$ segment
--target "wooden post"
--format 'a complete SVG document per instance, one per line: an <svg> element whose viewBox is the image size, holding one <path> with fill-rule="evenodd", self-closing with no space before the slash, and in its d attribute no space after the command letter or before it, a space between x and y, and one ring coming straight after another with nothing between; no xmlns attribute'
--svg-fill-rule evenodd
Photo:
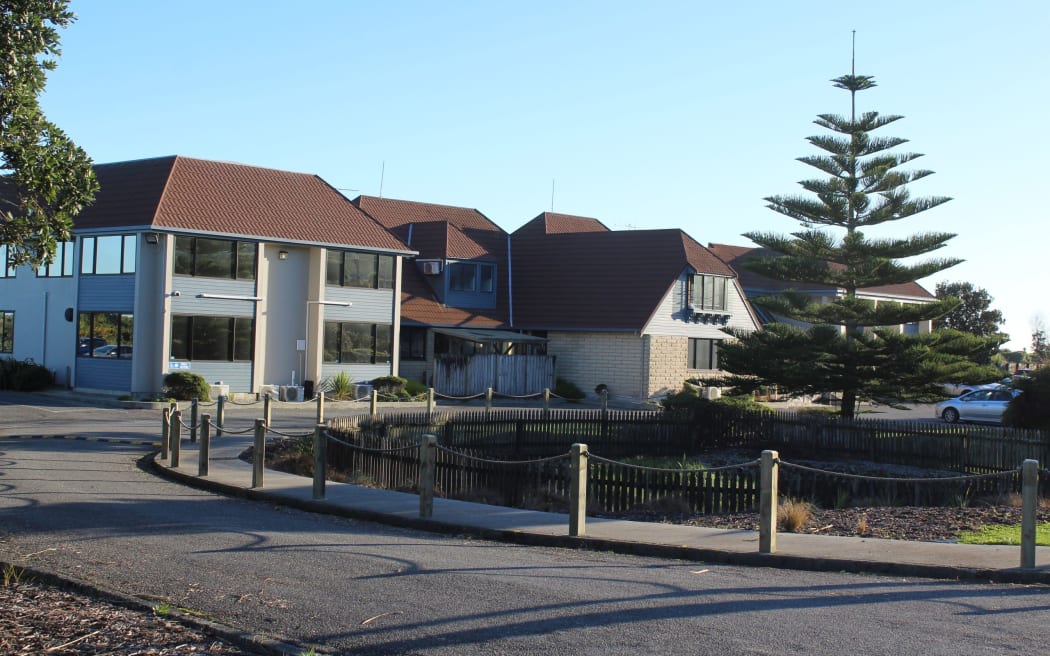
<svg viewBox="0 0 1050 656"><path fill-rule="evenodd" d="M433 387L428 388L427 401L427 411L428 419L432 417L434 412L435 402L435 391Z"/></svg>
<svg viewBox="0 0 1050 656"><path fill-rule="evenodd" d="M314 499L324 499L326 494L327 440L325 433L325 426L319 422L315 427L313 438L314 464L313 489L312 492Z"/></svg>
<svg viewBox="0 0 1050 656"><path fill-rule="evenodd" d="M204 414L201 418L200 442L198 454L198 476L205 477L209 475L210 445L210 414Z"/></svg>
<svg viewBox="0 0 1050 656"><path fill-rule="evenodd" d="M377 415L378 396L378 392L374 387L371 394L370 403L370 415L373 417Z"/></svg>
<svg viewBox="0 0 1050 656"><path fill-rule="evenodd" d="M198 430L198 414L199 410L198 405L199 400L198 397L194 397L191 402L190 435L190 442L194 444L197 440Z"/></svg>
<svg viewBox="0 0 1050 656"><path fill-rule="evenodd" d="M487 419L492 409L493 393L493 388L489 387L486 389L485 402L485 411L486 417Z"/></svg>
<svg viewBox="0 0 1050 656"><path fill-rule="evenodd" d="M170 423L169 436L171 443L171 451L170 464L172 468L178 468L180 464L181 440L181 411L177 410L170 414L171 419Z"/></svg>
<svg viewBox="0 0 1050 656"><path fill-rule="evenodd" d="M264 398L263 419L267 428L271 428L272 412L272 398L270 394L265 394Z"/></svg>
<svg viewBox="0 0 1050 656"><path fill-rule="evenodd" d="M585 535L586 525L587 484L588 464L588 448L586 444L576 443L571 446L570 457L570 497L569 520L569 535L575 537Z"/></svg>
<svg viewBox="0 0 1050 656"><path fill-rule="evenodd" d="M601 410L603 415L603 419L607 419L608 407L608 389L602 389L600 394Z"/></svg>
<svg viewBox="0 0 1050 656"><path fill-rule="evenodd" d="M1022 465L1022 516L1021 539L1021 568L1034 568L1036 564L1036 512L1038 501L1038 461L1033 459L1026 459Z"/></svg>
<svg viewBox="0 0 1050 656"><path fill-rule="evenodd" d="M164 460L169 459L170 441L169 433L170 431L170 408L164 408L162 412L162 424L161 447L160 457Z"/></svg>
<svg viewBox="0 0 1050 656"><path fill-rule="evenodd" d="M263 478L265 454L266 425L264 419L255 419L254 432L253 467L251 488L263 487Z"/></svg>
<svg viewBox="0 0 1050 656"><path fill-rule="evenodd" d="M317 396L317 403L316 422L314 423L320 424L324 424L324 393L320 392Z"/></svg>
<svg viewBox="0 0 1050 656"><path fill-rule="evenodd" d="M423 434L420 446L419 498L421 518L431 518L433 513L436 461L436 449L437 437L432 434Z"/></svg>
<svg viewBox="0 0 1050 656"><path fill-rule="evenodd" d="M545 417L549 414L550 406L550 395L551 393L549 388L545 388L543 392L543 408Z"/></svg>
<svg viewBox="0 0 1050 656"><path fill-rule="evenodd" d="M216 427L215 434L217 437L222 435L222 430L224 426L225 416L225 395L219 395L217 399L216 422Z"/></svg>
<svg viewBox="0 0 1050 656"><path fill-rule="evenodd" d="M761 469L760 480L760 502L759 549L760 553L776 553L778 490L778 452L773 450L766 450L761 453L760 465Z"/></svg>

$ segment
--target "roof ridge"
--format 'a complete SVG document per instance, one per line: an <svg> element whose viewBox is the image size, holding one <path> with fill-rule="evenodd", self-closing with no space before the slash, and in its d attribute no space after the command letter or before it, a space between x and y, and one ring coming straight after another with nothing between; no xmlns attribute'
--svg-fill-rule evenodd
<svg viewBox="0 0 1050 656"><path fill-rule="evenodd" d="M171 163L165 176L164 184L153 211L150 223L151 227L155 223L167 199L169 187L174 176L175 168L180 160L180 155L173 155L171 158Z"/></svg>

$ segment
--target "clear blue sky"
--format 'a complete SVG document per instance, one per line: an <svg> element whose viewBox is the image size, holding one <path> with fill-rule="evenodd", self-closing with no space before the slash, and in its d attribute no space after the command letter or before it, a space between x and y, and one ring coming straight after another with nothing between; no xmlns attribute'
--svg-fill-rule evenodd
<svg viewBox="0 0 1050 656"><path fill-rule="evenodd" d="M597 217L613 229L681 227L701 243L749 244L741 233L758 230L789 233L799 226L765 207L764 196L796 193L797 181L813 174L794 158L815 153L804 138L822 131L810 121L820 113L849 113L848 96L827 81L849 71L851 30L857 29L857 73L874 75L879 87L859 95L859 109L906 116L882 132L912 140L905 149L926 154L915 165L938 173L910 187L914 196L951 195L953 202L874 234L899 236L935 230L959 233L941 253L968 261L922 282L931 292L938 280L967 281L989 290L1006 316L1011 348L1028 347L1034 318L1050 319L1045 276L1049 228L1042 165L1048 151L1050 5L1044 1L834 3L798 2L490 2L210 1L73 0L78 21L62 33L63 54L42 101L46 113L99 163L176 154L318 174L351 197L363 192L384 197L475 207L509 232L553 205L555 211Z"/></svg>

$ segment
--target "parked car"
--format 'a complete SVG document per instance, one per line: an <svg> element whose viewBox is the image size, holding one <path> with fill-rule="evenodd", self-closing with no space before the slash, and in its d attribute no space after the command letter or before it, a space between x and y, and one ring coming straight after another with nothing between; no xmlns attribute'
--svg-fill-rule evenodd
<svg viewBox="0 0 1050 656"><path fill-rule="evenodd" d="M120 346L113 344L108 344L95 348L92 352L92 357L98 357L129 358L132 354L132 346Z"/></svg>
<svg viewBox="0 0 1050 656"><path fill-rule="evenodd" d="M1014 375L1003 378L998 382L983 384L966 384L946 383L942 385L945 393L952 396L957 396L977 390L997 389L1003 386L1015 386L1018 380L1028 378L1028 376L1020 375Z"/></svg>
<svg viewBox="0 0 1050 656"><path fill-rule="evenodd" d="M107 344L106 340L102 338L96 338L82 337L78 339L77 354L81 356L91 354L96 349Z"/></svg>
<svg viewBox="0 0 1050 656"><path fill-rule="evenodd" d="M1013 397L1020 392L1005 385L997 384L993 387L988 389L979 389L963 394L958 397L944 401L936 405L936 415L948 423L955 423L961 421L969 421L995 423L1001 423L1003 414L1008 404Z"/></svg>

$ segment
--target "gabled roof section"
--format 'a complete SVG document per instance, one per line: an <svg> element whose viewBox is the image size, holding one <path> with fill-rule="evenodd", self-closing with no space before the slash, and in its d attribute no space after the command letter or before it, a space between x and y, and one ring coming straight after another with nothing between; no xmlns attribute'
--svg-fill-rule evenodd
<svg viewBox="0 0 1050 656"><path fill-rule="evenodd" d="M378 222L392 231L410 247L419 252L419 259L462 260L482 260L496 263L496 307L492 309L460 308L443 305L432 284L444 284L444 277L425 278L413 262L406 262L403 275L401 316L404 321L422 325L456 327L507 327L508 301L507 233L476 209L366 196L361 195L351 202Z"/></svg>
<svg viewBox="0 0 1050 656"><path fill-rule="evenodd" d="M728 266L680 229L658 230L602 231L546 234L535 230L517 231L512 238L512 255L515 266L513 285L514 326L519 329L642 330L667 292L683 272L690 268L699 272L734 277Z"/></svg>
<svg viewBox="0 0 1050 656"><path fill-rule="evenodd" d="M145 227L230 236L252 237L287 242L356 247L410 253L406 246L317 176L237 164L174 156L94 166L101 187L95 202L76 217L75 224L78 229Z"/></svg>
<svg viewBox="0 0 1050 656"><path fill-rule="evenodd" d="M591 232L610 232L608 228L597 219L593 218L548 212L544 212L528 222L513 233L515 236L544 235Z"/></svg>
<svg viewBox="0 0 1050 656"><path fill-rule="evenodd" d="M774 294L789 289L801 291L825 291L830 293L837 292L837 288L812 283L792 282L777 280L752 272L745 267L747 260L756 257L772 257L778 254L765 248L751 247L722 244L709 244L709 249L732 267L736 271L742 286L749 295ZM876 286L858 289L858 292L920 300L932 300L936 297L916 282Z"/></svg>

